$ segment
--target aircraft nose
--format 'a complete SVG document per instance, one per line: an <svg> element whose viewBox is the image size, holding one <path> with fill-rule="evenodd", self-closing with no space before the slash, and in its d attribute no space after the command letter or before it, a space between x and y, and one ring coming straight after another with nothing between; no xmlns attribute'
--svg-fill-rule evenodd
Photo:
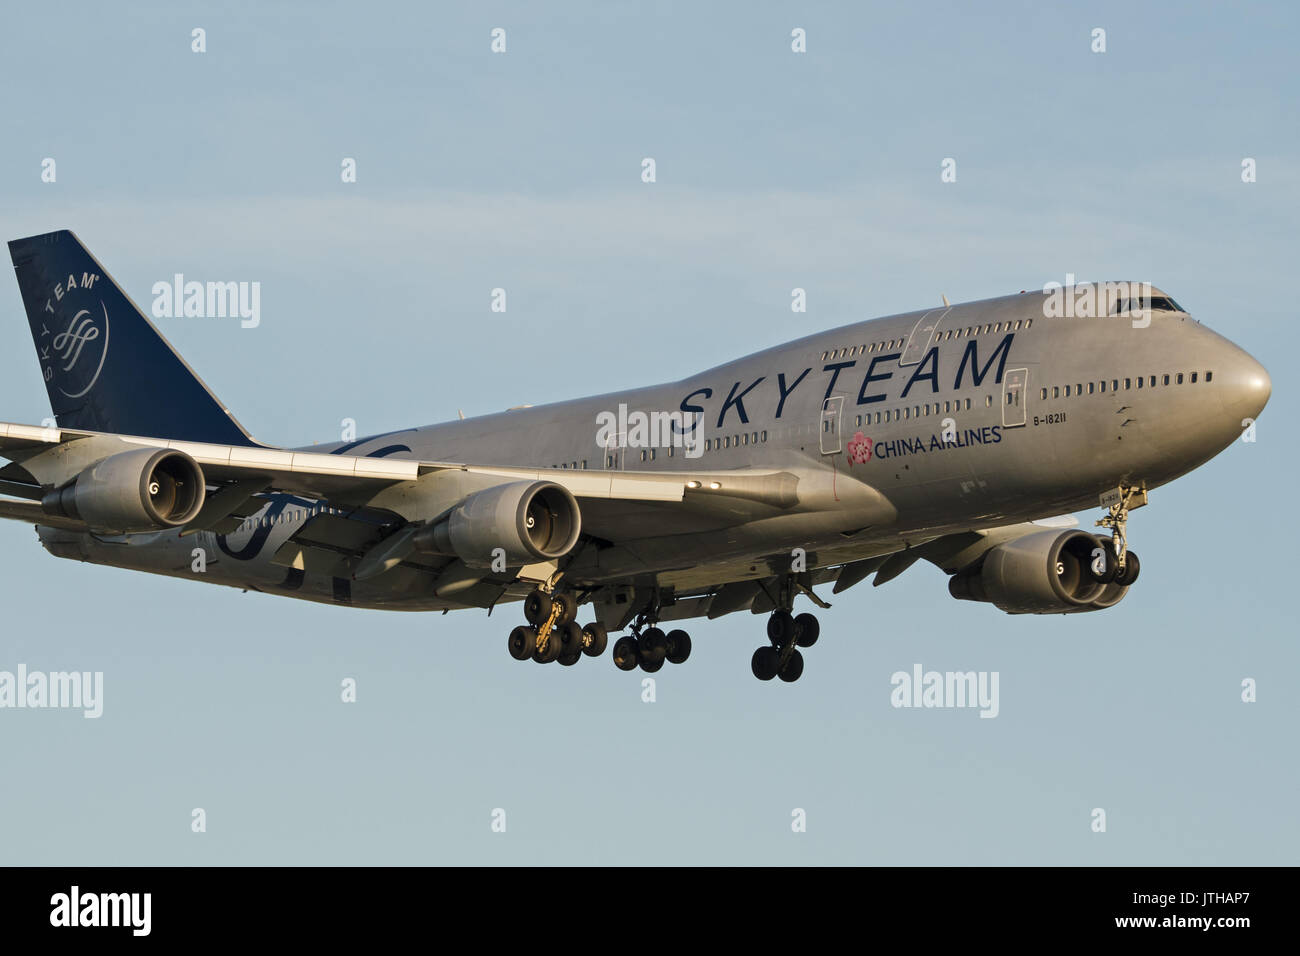
<svg viewBox="0 0 1300 956"><path fill-rule="evenodd" d="M1225 405L1235 414L1243 418L1254 418L1258 416L1271 396L1271 378L1265 368L1245 351L1238 350L1240 354L1232 365L1228 380L1224 383L1226 391L1224 398Z"/></svg>

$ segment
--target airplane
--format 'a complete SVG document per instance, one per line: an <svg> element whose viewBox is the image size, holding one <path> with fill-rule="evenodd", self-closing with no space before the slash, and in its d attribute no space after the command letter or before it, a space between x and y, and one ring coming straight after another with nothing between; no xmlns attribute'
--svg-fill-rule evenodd
<svg viewBox="0 0 1300 956"><path fill-rule="evenodd" d="M950 595L1016 614L1080 613L1112 608L1137 581L1141 562L1128 545L1127 520L1153 490L1191 471L1231 445L1257 418L1272 393L1268 372L1245 351L1195 320L1170 295L1146 283L1080 283L856 322L745 356L674 382L302 448L273 447L254 440L70 230L10 241L10 252L54 415L41 426L0 423L0 517L32 523L45 550L59 557L357 608L442 612L522 603L522 619L506 638L512 658L567 665L603 654L612 633L615 667L652 673L690 657L691 636L675 623L745 611L768 618L750 669L761 680L797 681L821 628L813 612L794 613L800 596L816 607L870 576L880 586L924 559L948 573ZM1094 507L1104 510L1094 534L1064 516Z"/></svg>

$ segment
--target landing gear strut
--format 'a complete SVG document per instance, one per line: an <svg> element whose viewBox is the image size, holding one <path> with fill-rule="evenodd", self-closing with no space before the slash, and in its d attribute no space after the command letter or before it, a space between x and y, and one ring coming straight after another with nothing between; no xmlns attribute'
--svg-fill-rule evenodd
<svg viewBox="0 0 1300 956"><path fill-rule="evenodd" d="M1108 505L1108 514L1096 522L1096 526L1111 530L1111 538L1100 573L1095 575L1104 583L1113 582L1122 586L1130 586L1136 581L1140 570L1140 562L1136 554L1127 549L1127 522L1130 511L1148 503L1145 487L1122 485L1116 491L1103 498L1103 503Z"/></svg>
<svg viewBox="0 0 1300 956"><path fill-rule="evenodd" d="M524 601L524 613L528 624L512 629L508 639L508 650L512 657L521 661L531 659L541 664L556 661L565 666L573 666L583 655L595 657L603 653L607 644L607 630L598 621L580 627L575 620L578 608L577 601L571 593L551 590L540 587L530 593Z"/></svg>

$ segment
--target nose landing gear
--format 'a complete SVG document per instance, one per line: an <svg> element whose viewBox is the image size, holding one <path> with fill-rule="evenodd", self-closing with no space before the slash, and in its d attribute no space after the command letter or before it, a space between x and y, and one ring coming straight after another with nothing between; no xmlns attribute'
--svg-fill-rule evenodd
<svg viewBox="0 0 1300 956"><path fill-rule="evenodd" d="M1100 570L1094 569L1094 576L1103 583L1113 582L1124 587L1132 585L1137 580L1140 569L1140 562L1136 554L1127 549L1127 522L1130 511L1147 504L1146 487L1121 485L1117 489L1102 496L1102 504L1108 506L1108 514L1096 522L1096 526L1109 529L1112 533L1105 555L1100 564Z"/></svg>

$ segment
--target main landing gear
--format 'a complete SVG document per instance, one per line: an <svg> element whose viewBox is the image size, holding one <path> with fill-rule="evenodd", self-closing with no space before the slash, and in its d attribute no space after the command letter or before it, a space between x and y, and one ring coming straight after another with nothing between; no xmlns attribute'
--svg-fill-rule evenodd
<svg viewBox="0 0 1300 956"><path fill-rule="evenodd" d="M631 626L632 634L619 638L615 643L612 654L615 666L624 671L629 671L639 667L647 673L658 672L665 662L680 664L687 660L691 651L691 638L685 630L673 629L665 632L657 626L657 619L642 613Z"/></svg>
<svg viewBox="0 0 1300 956"><path fill-rule="evenodd" d="M789 609L778 609L768 618L767 631L769 645L760 648L754 652L751 663L752 672L759 680L768 681L776 677L786 682L797 681L802 674L804 665L803 657L798 648L808 648L816 643L820 631L818 619L810 613L802 613L794 617Z"/></svg>
<svg viewBox="0 0 1300 956"><path fill-rule="evenodd" d="M1127 522L1130 511L1147 503L1146 489L1122 485L1109 503L1108 514L1096 522L1096 526L1111 529L1111 540L1104 545L1105 551L1104 559L1093 564L1093 577L1101 583L1113 583L1126 587L1136 582L1140 571L1140 563L1137 554L1127 549Z"/></svg>
<svg viewBox="0 0 1300 956"><path fill-rule="evenodd" d="M597 621L580 627L576 622L577 602L569 592L548 592L538 587L524 600L524 613L528 624L514 628L509 635L508 650L516 660L533 660L539 663L558 661L561 665L572 666L584 655L598 658L607 646L607 633L605 627Z"/></svg>

